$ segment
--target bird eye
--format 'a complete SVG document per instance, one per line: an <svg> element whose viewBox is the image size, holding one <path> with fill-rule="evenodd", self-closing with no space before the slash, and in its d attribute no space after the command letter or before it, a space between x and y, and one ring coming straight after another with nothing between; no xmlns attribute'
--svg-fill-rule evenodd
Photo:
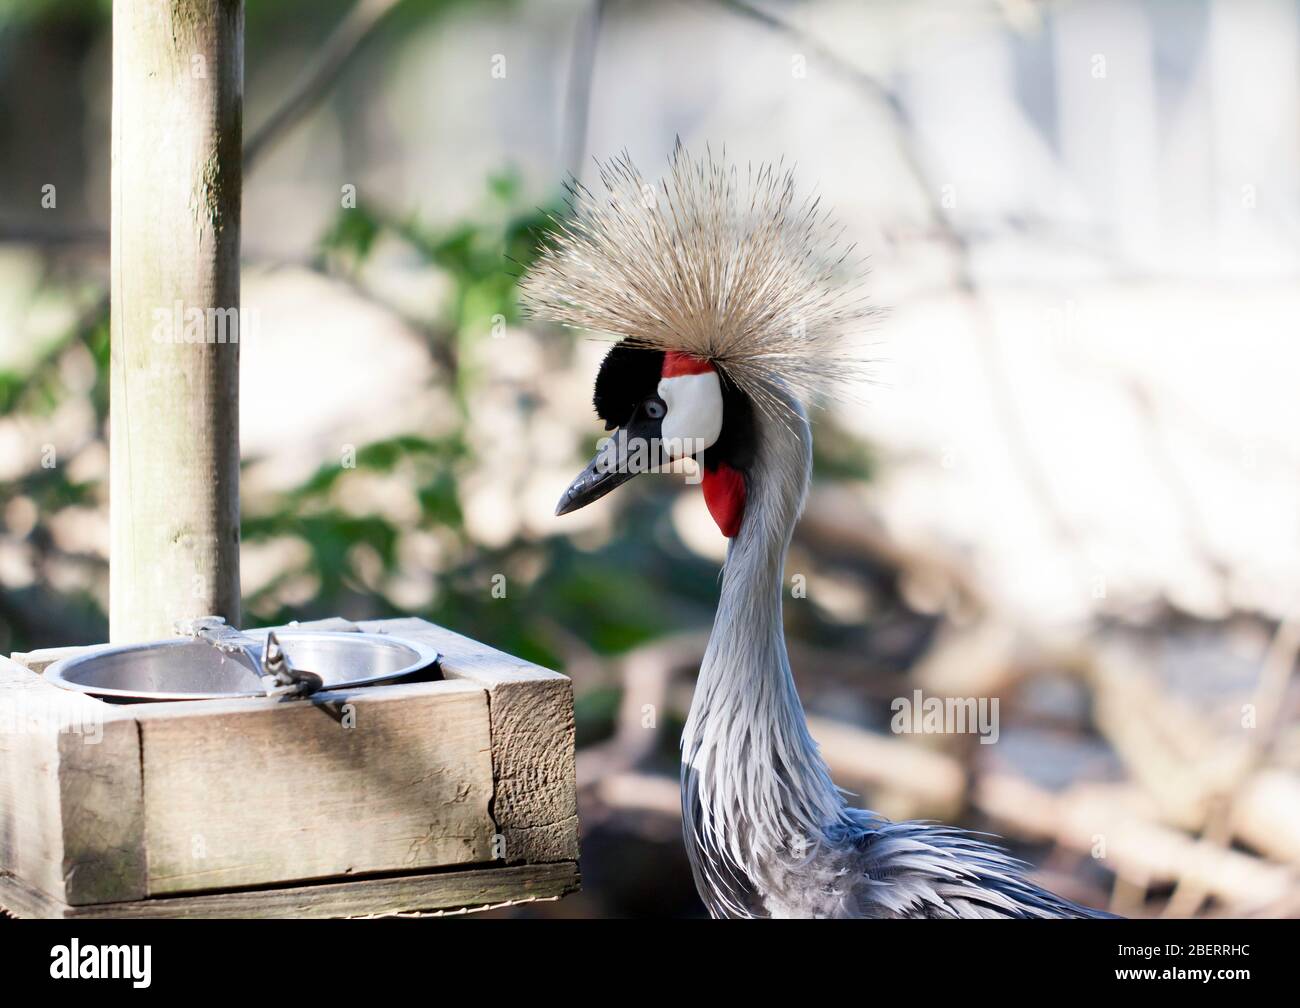
<svg viewBox="0 0 1300 1008"><path fill-rule="evenodd" d="M649 419L655 420L662 419L666 414L666 407L662 400L655 398L650 398L645 401L644 406L645 412Z"/></svg>

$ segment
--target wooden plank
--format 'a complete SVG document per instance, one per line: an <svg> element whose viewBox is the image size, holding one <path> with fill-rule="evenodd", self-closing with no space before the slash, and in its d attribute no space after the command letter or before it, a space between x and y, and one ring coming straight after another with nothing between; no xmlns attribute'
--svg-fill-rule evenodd
<svg viewBox="0 0 1300 1008"><path fill-rule="evenodd" d="M362 630L414 638L436 647L442 654L441 669L446 678L476 682L488 689L495 793L493 812L500 833L499 852L508 863L577 860L578 846L575 752L572 688L568 678L421 619L413 618L362 623Z"/></svg>
<svg viewBox="0 0 1300 1008"><path fill-rule="evenodd" d="M113 705L47 685L30 671L8 662L7 680L40 690L52 702L95 713L107 731L97 744L72 736L17 735L0 739L0 870L13 871L57 904L134 901L141 898L379 872L408 871L498 860L510 863L577 861L577 831L571 686L567 678L421 620L384 620L362 625L330 620L330 629L357 629L417 638L441 650L444 680L323 693L307 702L264 699ZM24 655L39 669L81 648ZM76 828L65 838L62 821ZM8 697L0 674L0 700Z"/></svg>
<svg viewBox="0 0 1300 1008"><path fill-rule="evenodd" d="M149 896L386 871L407 871L493 860L492 769L486 692L472 682L433 682L320 693L307 702L261 699L137 705L142 745Z"/></svg>
<svg viewBox="0 0 1300 1008"><path fill-rule="evenodd" d="M110 645L84 645L39 649L29 652L14 652L11 657L12 661L37 674L43 673L48 666L61 659L74 656L91 651L108 647Z"/></svg>
<svg viewBox="0 0 1300 1008"><path fill-rule="evenodd" d="M67 731L59 733L59 777L62 809L65 900L73 905L143 897L145 893L146 860L139 728L129 711L91 700L96 708L107 708L102 723L102 737Z"/></svg>
<svg viewBox="0 0 1300 1008"><path fill-rule="evenodd" d="M578 890L580 882L577 865L571 861L532 866L503 867L321 883L275 889L170 897L75 908L52 899L11 876L0 874L0 908L15 916L26 918L120 919L248 918L334 918L416 913L455 913L557 898Z"/></svg>
<svg viewBox="0 0 1300 1008"><path fill-rule="evenodd" d="M576 859L578 855L578 832L572 686L567 680L501 684L490 691L496 797L493 808L504 842L502 853L507 863Z"/></svg>
<svg viewBox="0 0 1300 1008"><path fill-rule="evenodd" d="M0 657L0 867L15 872L54 897L71 904L139 898L145 894L142 801L138 731L129 708L118 707L44 683L36 673Z"/></svg>
<svg viewBox="0 0 1300 1008"><path fill-rule="evenodd" d="M357 624L363 632L386 634L417 639L437 648L442 656L441 668L445 678L471 679L489 688L508 683L547 681L569 683L567 677L420 618L409 617L364 622Z"/></svg>
<svg viewBox="0 0 1300 1008"><path fill-rule="evenodd" d="M57 895L63 896L61 806L58 778L58 733L49 731L47 722L27 703L27 694L40 683L35 677L8 660L0 659L0 869L18 873L32 884Z"/></svg>

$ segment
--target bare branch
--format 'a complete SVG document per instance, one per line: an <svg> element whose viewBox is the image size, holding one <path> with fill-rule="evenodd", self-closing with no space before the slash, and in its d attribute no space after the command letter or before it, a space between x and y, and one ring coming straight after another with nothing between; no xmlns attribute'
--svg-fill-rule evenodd
<svg viewBox="0 0 1300 1008"><path fill-rule="evenodd" d="M282 102L260 126L250 134L244 145L244 171L250 171L269 146L288 132L294 125L322 102L332 86L387 14L399 4L402 0L359 0L328 38L314 60L292 86Z"/></svg>

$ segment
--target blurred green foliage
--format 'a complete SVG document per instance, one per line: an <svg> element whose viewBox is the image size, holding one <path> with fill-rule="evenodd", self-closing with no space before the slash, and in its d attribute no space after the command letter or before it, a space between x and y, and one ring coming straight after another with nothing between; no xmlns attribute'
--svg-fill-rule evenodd
<svg viewBox="0 0 1300 1008"><path fill-rule="evenodd" d="M249 545L291 537L307 546L300 562L289 565L245 599L245 623L266 625L339 614L356 619L417 614L549 667L564 667L567 648L577 641L597 655L615 655L670 631L707 625L716 595L718 570L679 543L668 516L673 489L652 483L628 489L622 533L599 550L581 550L562 535L540 539L525 536L493 549L474 542L466 529L457 487L462 474L478 462L461 430L435 439L414 432L359 446L353 460L322 463L303 483L271 498L245 499L242 536ZM315 266L326 274L356 274L382 238L400 240L450 283L449 293L426 321L429 353L440 363L462 409L485 379L463 364L470 343L487 338L494 316L518 322L517 277L533 258L550 209L522 211L517 177L507 172L489 180L482 212L439 233L414 218L397 218L367 205L343 210L321 238ZM66 395L59 362L78 346L89 350L98 374L92 395L100 438L107 419L108 331L106 303L100 297L77 325L41 353L27 373L0 372L0 400L6 412L47 413ZM24 593L0 593L0 621L9 625L4 650L105 639L105 616L88 592L59 600L54 613L70 603L77 625L31 618L51 614L49 588L35 587ZM358 545L377 559L382 580L399 572L401 537L413 531L436 533L448 545L445 567L427 573L435 582L431 603L421 612L402 606L358 566ZM352 474L397 475L414 487L421 511L414 529L400 527L381 515L356 515L339 506L335 491ZM14 484L0 485L3 498L28 497L41 517L30 537L53 550L45 519L72 505L94 506L104 488L73 481L62 467L32 470ZM824 416L819 418L816 465L820 477L861 480L871 477L872 459L859 442L835 429ZM599 738L612 723L618 690L582 700L579 721L584 737ZM284 602L283 587L304 577L314 585L309 602ZM504 572L509 586L504 598L492 595L494 576Z"/></svg>
<svg viewBox="0 0 1300 1008"><path fill-rule="evenodd" d="M552 668L564 664L555 642L558 625L604 654L619 651L663 632L649 584L626 576L627 567L649 563L648 550L615 545L594 555L581 554L562 538L535 540L526 537L490 550L469 540L456 491L458 474L476 462L462 436L433 441L411 436L367 446L357 454L356 468L388 473L400 466L418 474L417 492L421 505L420 529L455 536L450 565L439 572L435 602L422 615ZM470 363L469 344L487 338L494 319L518 322L517 277L533 259L548 210L517 212L520 188L517 176L508 172L490 179L482 215L434 233L413 218L395 219L366 206L341 211L333 227L321 238L322 267L358 271L381 236L400 239L418 254L422 262L452 281L438 318L429 321L430 353L446 366L464 419L468 401L483 380ZM264 623L348 611L347 593L361 593L348 558L355 543L366 542L380 559L385 575L395 572L397 532L381 519L357 520L327 505L329 491L345 471L332 463L276 505L274 512L245 518L244 535L249 542L294 533L310 544L311 558L303 569L320 579L321 589L311 612L263 608L265 598L252 597L248 604ZM373 615L397 614L403 610L383 595L363 599ZM493 576L508 574L505 598L492 595ZM541 572L530 579L514 576L525 568Z"/></svg>
<svg viewBox="0 0 1300 1008"><path fill-rule="evenodd" d="M242 537L251 548L295 541L282 568L244 598L244 623L265 625L337 615L358 619L417 614L545 666L561 668L575 656L613 656L672 631L703 628L711 621L719 570L680 543L669 515L674 488L652 480L623 490L620 533L600 548L582 548L557 529L553 536L520 535L497 547L477 542L467 529L459 488L464 475L489 461L476 457L466 430L473 398L489 379L477 369L475 351L496 325L520 323L516 280L536 255L540 233L559 206L527 209L518 174L506 169L488 179L480 206L463 220L435 230L417 216L367 203L341 210L319 239L311 267L373 297L358 281L377 248L399 241L425 270L444 279L447 293L421 317L403 319L424 338L438 382L447 384L459 411L461 429L432 438L416 430L357 447L354 459L324 462L299 485L274 494L244 495ZM68 507L106 508L106 488L97 482L78 481L64 465L34 468L0 487L0 501L26 500L37 517L19 536L36 556L31 584L0 587L0 652L105 640L108 625L92 585L106 581L99 556L64 556L51 521ZM108 407L109 326L106 291L86 291L85 279L56 273L47 278L48 293L80 306L78 319L19 369L0 370L0 413L48 417L72 393L65 372L72 357L94 361L92 438L105 442ZM294 37L323 39L351 5L350 0L249 2L246 11L250 65L276 49L279 33L311 11L310 25ZM21 38L23 29L56 12L105 31L109 0L0 0L0 48ZM340 503L340 489L348 479L397 478L413 489L420 508L414 523L401 524L381 514L358 514ZM815 464L819 478L867 481L875 467L866 449L819 414ZM414 611L389 589L397 576L411 574L402 543L414 534L437 538L438 568L417 573L429 580L428 604ZM579 694L576 714L581 745L608 735L617 710L620 688L609 684ZM419 19L439 15L459 0L404 0L372 44L395 40ZM74 587L45 575L54 561L82 569ZM594 447L599 431L575 433ZM492 590L504 573L505 597ZM806 606L800 621L818 619ZM521 390L520 411L532 409Z"/></svg>
<svg viewBox="0 0 1300 1008"><path fill-rule="evenodd" d="M654 539L667 535L662 493L636 498L629 509L634 534L593 553L579 551L564 538L520 539L491 550L473 542L466 531L457 490L460 475L476 462L461 432L432 440L415 432L358 447L351 464L330 460L295 488L269 499L245 499L242 535L250 545L290 536L307 545L306 557L245 599L245 622L274 623L338 614L359 618L409 614L358 571L356 546L368 547L385 576L397 572L402 529L384 517L349 514L333 498L339 482L351 474L399 474L413 484L421 511L416 528L451 539L446 568L429 574L438 580L432 604L420 614L548 666L563 665L557 634L583 641L598 653L616 653L661 633L678 619L705 619L704 609L687 616L690 601L707 601L717 572L679 551L686 570L670 570ZM359 271L380 237L397 238L416 251L425 266L450 280L450 292L428 322L429 353L445 366L462 408L484 379L466 365L470 343L487 338L494 318L518 322L517 276L532 260L547 210L520 211L518 177L506 172L490 180L481 215L436 233L412 218L396 219L367 205L342 211L321 239L316 267L329 274ZM46 348L27 371L0 373L0 392L6 412L45 413L67 395L60 362L79 348L88 349L97 369L93 397L98 438L106 435L108 373L108 318L102 298L89 310L88 317ZM105 639L104 612L80 601L79 626L64 626L49 605L48 588L36 586L28 592L0 594L0 621L7 625L6 650ZM28 538L53 552L47 519L69 505L94 505L101 488L72 481L65 466L32 469L17 481L0 485L4 499L28 498L40 517ZM317 585L309 602L291 605L280 600L280 588L305 575ZM685 604L671 613L655 598L670 575ZM509 586L505 598L492 597L493 575L506 572ZM515 575L523 569L540 572L527 578Z"/></svg>
<svg viewBox="0 0 1300 1008"><path fill-rule="evenodd" d="M112 0L0 0L0 33L10 27L19 28L32 23L56 17L63 22L75 20L90 23L107 20L111 17Z"/></svg>

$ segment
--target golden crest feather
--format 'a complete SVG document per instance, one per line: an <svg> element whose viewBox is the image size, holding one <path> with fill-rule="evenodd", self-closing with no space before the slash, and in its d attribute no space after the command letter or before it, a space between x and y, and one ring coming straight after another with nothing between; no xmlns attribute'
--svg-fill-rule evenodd
<svg viewBox="0 0 1300 1008"><path fill-rule="evenodd" d="M626 154L598 166L602 192L596 193L574 180L568 187L570 215L553 219L553 230L522 282L522 303L530 317L597 332L647 348L682 351L713 361L762 409L771 410L781 401L768 390L782 385L807 404L841 385L865 378L868 361L852 337L875 313L858 291L864 270L848 263L853 250L815 197L796 201L793 173L781 164L752 166L743 175L722 156L692 159L679 141L671 157L668 174L655 185L645 179Z"/></svg>

